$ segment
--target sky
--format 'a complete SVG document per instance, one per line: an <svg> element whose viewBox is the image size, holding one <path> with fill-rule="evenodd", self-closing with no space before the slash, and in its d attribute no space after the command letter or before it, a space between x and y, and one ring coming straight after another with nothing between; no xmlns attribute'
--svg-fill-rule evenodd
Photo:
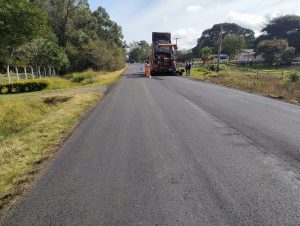
<svg viewBox="0 0 300 226"><path fill-rule="evenodd" d="M145 40L151 44L151 35L153 31L162 32L171 32L173 38L179 38L178 43L179 49L190 49L197 45L197 40L205 29L211 28L215 23L227 22L236 23L246 28L249 28L255 31L256 35L259 35L262 28L267 19L280 15L291 14L295 14L300 15L300 0L89 0L90 7L93 10L100 6L104 7L110 15L112 19L122 27L124 36L127 43L134 41Z"/></svg>

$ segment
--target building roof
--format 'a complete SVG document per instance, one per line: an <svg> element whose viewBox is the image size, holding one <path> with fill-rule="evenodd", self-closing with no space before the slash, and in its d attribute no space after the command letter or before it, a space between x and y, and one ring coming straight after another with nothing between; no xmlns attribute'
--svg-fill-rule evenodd
<svg viewBox="0 0 300 226"><path fill-rule="evenodd" d="M255 49L242 49L241 48L240 53L255 53L254 50Z"/></svg>

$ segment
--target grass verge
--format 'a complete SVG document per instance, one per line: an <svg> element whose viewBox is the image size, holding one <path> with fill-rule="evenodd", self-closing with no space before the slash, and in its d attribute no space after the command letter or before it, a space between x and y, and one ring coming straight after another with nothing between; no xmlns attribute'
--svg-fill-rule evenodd
<svg viewBox="0 0 300 226"><path fill-rule="evenodd" d="M91 73L95 82L88 85L72 81L72 77L68 79L58 78L49 78L50 84L47 90L34 93L7 95L0 95L0 195L0 217L3 209L10 204L14 197L22 193L34 176L43 166L43 162L54 154L61 143L74 127L83 114L101 98L103 94L96 91L98 89L87 89L87 92L82 92L78 87L82 88L91 86L98 87L111 84L117 81L121 76L125 69L114 72L85 72L82 74ZM82 81L86 79L91 75L85 77Z"/></svg>
<svg viewBox="0 0 300 226"><path fill-rule="evenodd" d="M270 75L264 73L235 71L233 70L225 70L218 72L213 72L203 67L193 68L191 73L191 77L198 79L207 81L235 88L252 92L278 99L289 101L289 102L299 104L300 102L300 80L295 81L291 80L290 74L284 74L280 76Z"/></svg>

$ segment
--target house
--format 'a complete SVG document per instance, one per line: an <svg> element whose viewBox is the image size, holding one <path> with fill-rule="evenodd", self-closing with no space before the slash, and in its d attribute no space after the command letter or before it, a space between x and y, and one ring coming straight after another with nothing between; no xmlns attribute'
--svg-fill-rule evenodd
<svg viewBox="0 0 300 226"><path fill-rule="evenodd" d="M254 49L241 49L238 55L238 63L252 63L263 63L264 61L264 59L262 55L256 55L256 51L255 53Z"/></svg>

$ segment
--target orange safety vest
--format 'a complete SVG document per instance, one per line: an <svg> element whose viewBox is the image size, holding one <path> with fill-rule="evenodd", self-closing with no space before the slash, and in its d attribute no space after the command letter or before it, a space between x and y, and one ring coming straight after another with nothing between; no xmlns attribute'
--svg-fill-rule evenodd
<svg viewBox="0 0 300 226"><path fill-rule="evenodd" d="M150 64L145 64L145 71L146 75L149 75L150 73Z"/></svg>

